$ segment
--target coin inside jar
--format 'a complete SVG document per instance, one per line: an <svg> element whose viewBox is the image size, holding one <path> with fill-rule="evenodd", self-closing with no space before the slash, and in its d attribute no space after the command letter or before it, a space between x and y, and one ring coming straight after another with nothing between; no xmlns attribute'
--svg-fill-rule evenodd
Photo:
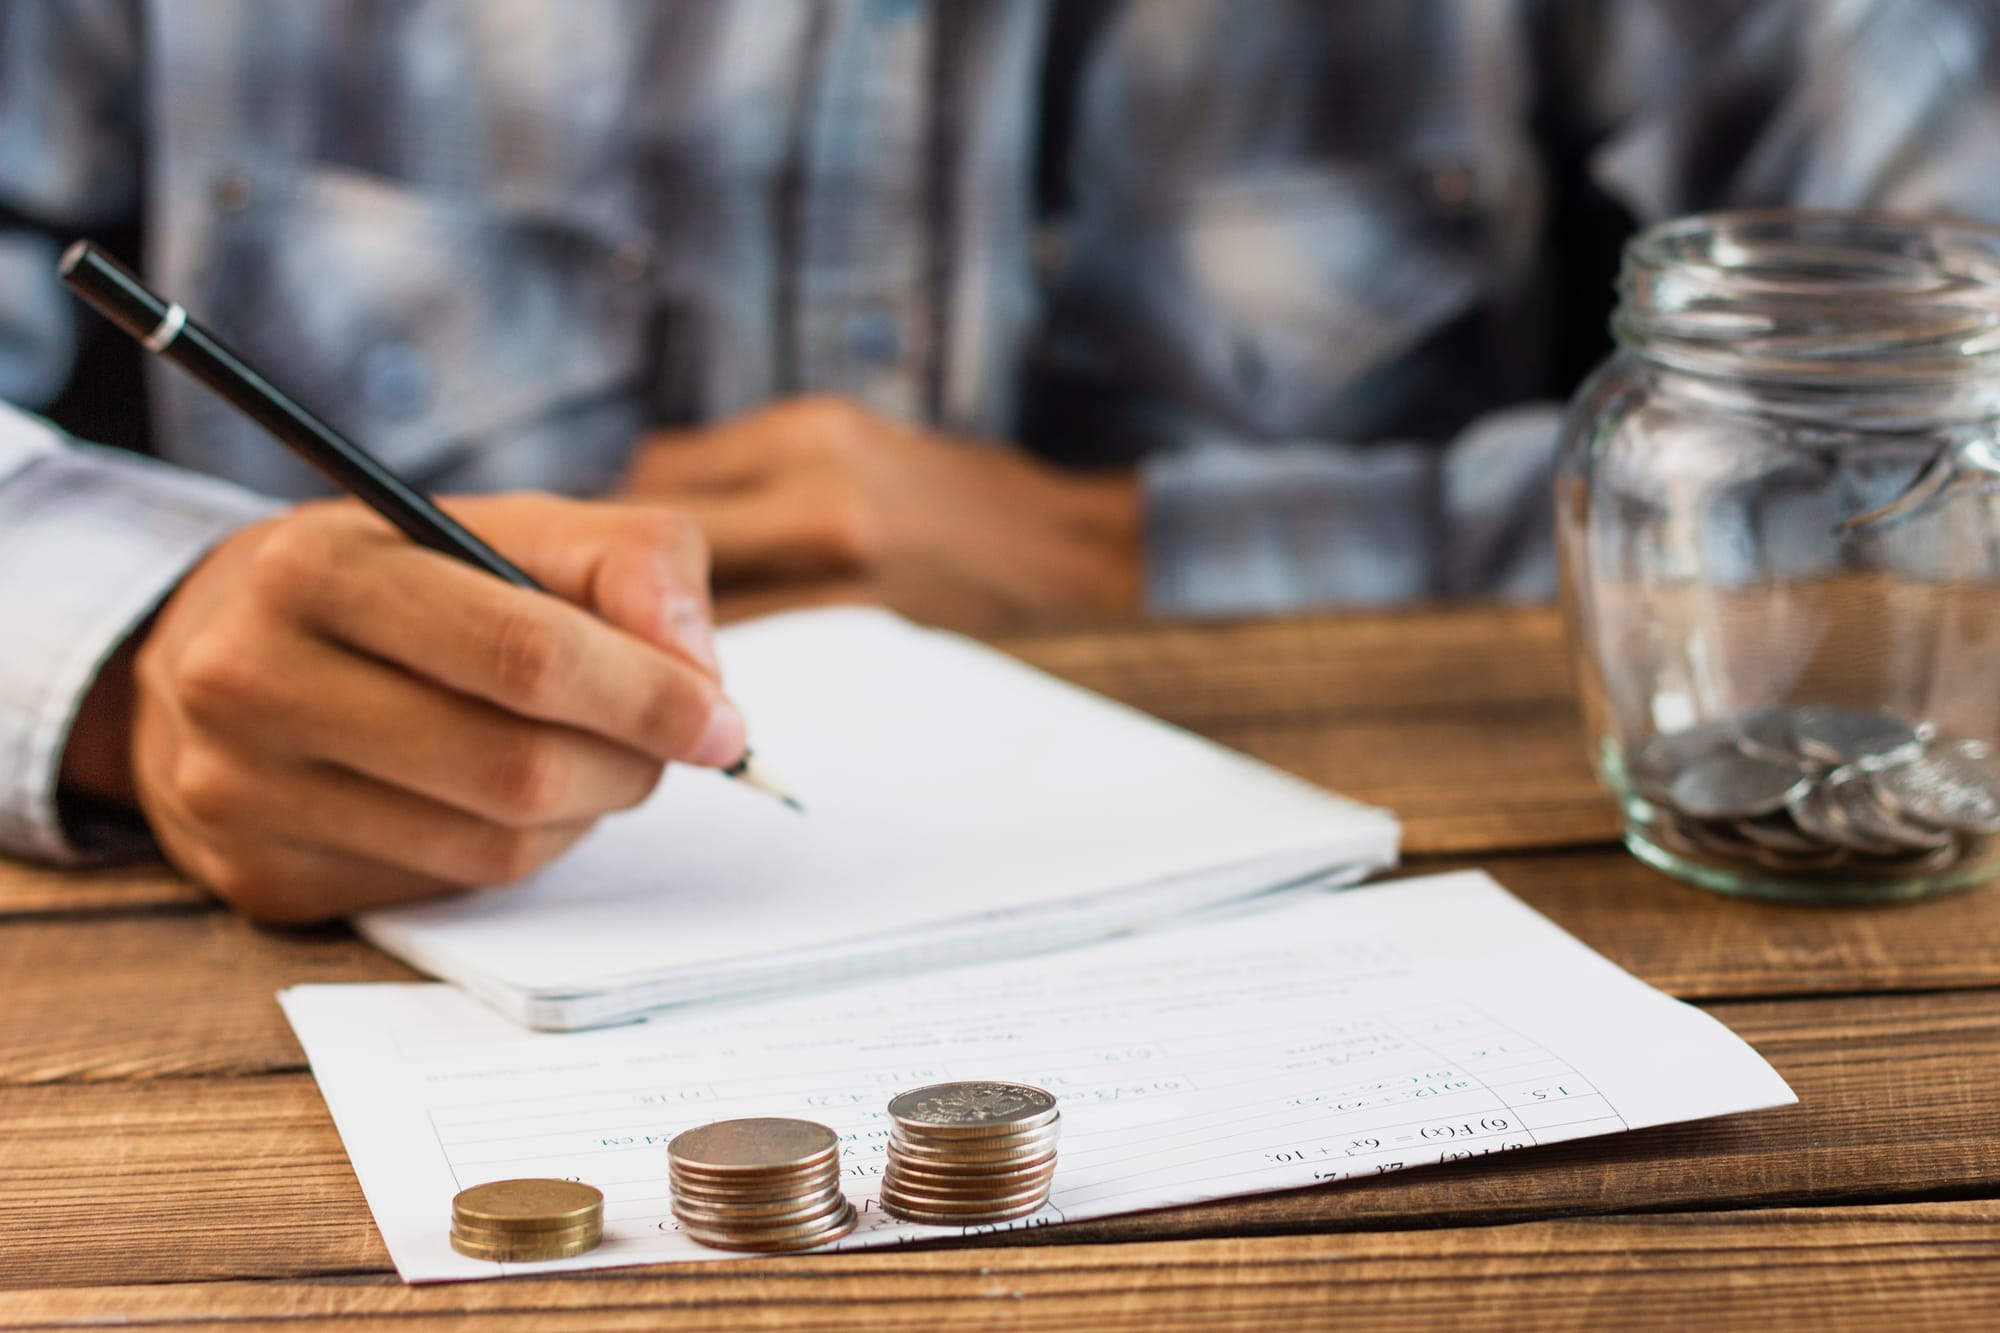
<svg viewBox="0 0 2000 1333"><path fill-rule="evenodd" d="M1629 811L1657 846L1676 856L1798 879L1890 880L1941 872L1986 853L1985 839L2000 832L2000 767L1986 741L1941 735L1934 725L1842 706L1809 704L1788 708L1763 707L1649 738L1619 764L1630 792L1648 804Z"/></svg>

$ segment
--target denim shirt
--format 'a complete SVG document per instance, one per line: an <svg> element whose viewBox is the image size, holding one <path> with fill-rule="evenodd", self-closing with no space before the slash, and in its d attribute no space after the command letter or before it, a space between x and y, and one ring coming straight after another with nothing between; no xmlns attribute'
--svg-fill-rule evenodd
<svg viewBox="0 0 2000 1333"><path fill-rule="evenodd" d="M992 0L13 0L0 8L0 397L28 410L48 404L71 374L80 315L53 277L66 235L143 215L146 275L313 408L431 488L606 491L648 427L714 420L796 392L833 392L973 441L1016 443L1069 467L1138 466L1145 484L1148 602L1162 614L1231 613L1448 596L1544 596L1553 584L1548 485L1555 421L1551 238L1577 197L1601 196L1640 220L1717 205L1797 203L2000 213L1990 12L1967 0ZM258 431L168 367L147 368L157 464L66 444L0 403L0 622L11 645L0 664L0 849L65 855L51 796L66 721L102 656L216 536L322 484Z"/></svg>

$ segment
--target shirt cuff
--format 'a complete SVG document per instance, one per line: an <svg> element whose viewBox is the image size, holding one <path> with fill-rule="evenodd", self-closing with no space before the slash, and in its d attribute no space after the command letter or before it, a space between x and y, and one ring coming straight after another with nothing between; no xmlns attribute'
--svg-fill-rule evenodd
<svg viewBox="0 0 2000 1333"><path fill-rule="evenodd" d="M0 851L61 864L100 859L122 847L81 845L64 827L57 813L56 791L63 752L79 705L106 660L212 546L230 532L280 509L277 503L226 483L122 452L65 443L51 427L0 405L0 464L0 523L0 622L8 645L0 657Z"/></svg>

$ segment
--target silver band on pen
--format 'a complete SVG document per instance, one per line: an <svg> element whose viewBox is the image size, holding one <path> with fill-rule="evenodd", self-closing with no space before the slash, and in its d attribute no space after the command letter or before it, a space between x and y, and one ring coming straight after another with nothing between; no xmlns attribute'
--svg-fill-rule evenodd
<svg viewBox="0 0 2000 1333"><path fill-rule="evenodd" d="M187 315L185 309L178 303L171 303L157 326L141 341L148 350L155 353L161 352L177 338L185 326Z"/></svg>

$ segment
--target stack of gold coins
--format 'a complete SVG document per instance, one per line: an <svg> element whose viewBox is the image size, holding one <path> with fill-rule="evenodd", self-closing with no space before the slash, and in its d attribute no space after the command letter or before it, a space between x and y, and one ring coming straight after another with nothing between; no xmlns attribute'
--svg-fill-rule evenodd
<svg viewBox="0 0 2000 1333"><path fill-rule="evenodd" d="M838 1138L831 1129L811 1121L777 1118L748 1118L712 1123L675 1136L668 1148L673 1213L692 1240L721 1249L768 1252L808 1249L844 1236L856 1226L856 1213L841 1192Z"/></svg>
<svg viewBox="0 0 2000 1333"><path fill-rule="evenodd" d="M1003 1082L958 1082L928 1086L901 1094L890 1101L891 1135L880 1199L886 1210L906 1220L936 1225L965 1226L1002 1221L1031 1214L1044 1206L1055 1170L1059 1115L1053 1095L1037 1087Z"/></svg>
<svg viewBox="0 0 2000 1333"><path fill-rule="evenodd" d="M604 1195L594 1187L570 1181L551 1179L517 1179L493 1182L468 1188L454 1197L450 1243L457 1252L477 1259L520 1262L556 1259L584 1253L598 1246L602 1237Z"/></svg>

